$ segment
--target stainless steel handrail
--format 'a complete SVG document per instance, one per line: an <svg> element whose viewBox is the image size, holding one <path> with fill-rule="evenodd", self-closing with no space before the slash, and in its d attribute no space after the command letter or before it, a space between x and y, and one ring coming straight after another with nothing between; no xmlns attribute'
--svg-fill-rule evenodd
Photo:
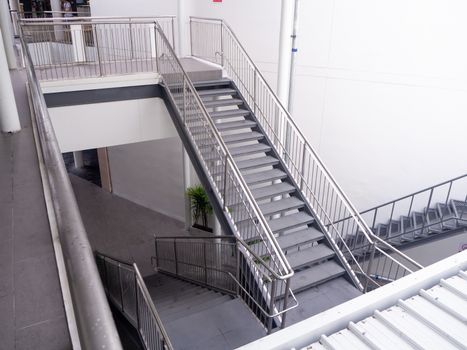
<svg viewBox="0 0 467 350"><path fill-rule="evenodd" d="M122 349L120 341L96 266L91 247L82 220L54 131L40 85L36 77L33 64L26 43L21 39L22 48L26 64L26 69L42 152L51 190L52 200L56 215L60 241L63 248L65 264L71 292L81 345L85 349Z"/></svg>
<svg viewBox="0 0 467 350"><path fill-rule="evenodd" d="M184 80L196 101L198 107L202 112L206 121L209 123L210 130L215 137L225 157L240 184L250 203L258 220L264 231L268 234L268 238L274 247L276 256L280 259L286 273L282 275L282 279L287 279L293 275L293 270L290 266L276 239L259 208L259 207L241 174L222 138L216 128L212 119L206 109L191 80L181 64L177 56L171 47L165 36L162 36L162 40L164 40L170 49L173 56L183 75ZM163 32L156 22L156 26L163 34ZM173 101L175 104L175 98L170 94Z"/></svg>
<svg viewBox="0 0 467 350"><path fill-rule="evenodd" d="M103 274L102 279L109 284L106 289L110 296L110 285L119 284L120 297L118 301L112 298L110 298L127 318L136 328L146 349L161 349L161 347L166 350L173 350L173 346L149 292L142 276L136 263L131 263L96 252L96 257L97 261L101 260L104 264ZM148 315L144 312L140 315L141 308L138 289L145 304L149 310L150 316L154 319L156 329L151 329L147 319L140 318ZM133 290L135 300L132 300L130 303L134 301L134 314L127 311L127 306L124 301L123 291ZM118 269L118 281L108 281L107 266L106 264L110 264ZM127 271L131 271L133 274L134 281L127 281L126 286L122 279L122 272L123 267ZM145 331L152 332L156 331L156 338L144 333ZM160 333L162 339L158 339L158 333Z"/></svg>

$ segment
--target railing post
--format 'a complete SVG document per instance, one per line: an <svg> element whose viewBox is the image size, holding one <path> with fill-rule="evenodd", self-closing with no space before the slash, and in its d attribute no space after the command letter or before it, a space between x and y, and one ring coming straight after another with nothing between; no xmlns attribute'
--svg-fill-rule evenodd
<svg viewBox="0 0 467 350"><path fill-rule="evenodd" d="M253 68L254 70L254 89L253 96L254 102L253 100L254 114L257 119L257 117L257 82L257 70Z"/></svg>
<svg viewBox="0 0 467 350"><path fill-rule="evenodd" d="M171 23L172 39L172 46L175 52L178 52L176 51L175 36L175 32L174 17L171 18Z"/></svg>
<svg viewBox="0 0 467 350"><path fill-rule="evenodd" d="M428 222L428 214L430 207L433 193L434 189L435 188L431 188L431 189L428 202L426 208L426 212L424 216L425 216L420 233L422 235L427 222Z"/></svg>
<svg viewBox="0 0 467 350"><path fill-rule="evenodd" d="M221 52L221 66L224 67L224 33L223 35L224 29L224 24L222 20L221 22L220 30Z"/></svg>
<svg viewBox="0 0 467 350"><path fill-rule="evenodd" d="M139 332L140 326L139 310L138 289L138 282L136 273L134 271L133 276L134 274L135 292L135 309L136 323L138 332Z"/></svg>
<svg viewBox="0 0 467 350"><path fill-rule="evenodd" d="M290 277L287 279L285 292L284 299L283 310L286 310L288 305L289 292L290 288L291 279ZM285 328L287 311L286 313L285 311L282 316L281 329Z"/></svg>
<svg viewBox="0 0 467 350"><path fill-rule="evenodd" d="M118 272L119 278L120 292L121 310L124 315L124 311L123 294L123 287L121 275L121 265L122 264L118 263Z"/></svg>
<svg viewBox="0 0 467 350"><path fill-rule="evenodd" d="M207 264L206 247L206 241L204 241L203 244L203 256L204 262L205 280L205 284L208 285L208 277Z"/></svg>
<svg viewBox="0 0 467 350"><path fill-rule="evenodd" d="M178 263L177 250L177 246L175 238L173 242L174 250L175 267L175 273L178 277Z"/></svg>
<svg viewBox="0 0 467 350"><path fill-rule="evenodd" d="M154 39L155 51L156 71L159 72L159 64L158 55L158 42L157 38L159 29L157 22L155 22L154 29L155 35Z"/></svg>
<svg viewBox="0 0 467 350"><path fill-rule="evenodd" d="M183 79L183 113L183 122L186 127L186 80L184 76Z"/></svg>
<svg viewBox="0 0 467 350"><path fill-rule="evenodd" d="M156 268L158 268L159 264L159 259L158 248L157 237L155 240L155 252L156 264Z"/></svg>
<svg viewBox="0 0 467 350"><path fill-rule="evenodd" d="M275 304L276 292L276 279L273 279L271 284L270 303L269 307L269 311L272 315L274 308ZM267 330L267 334L270 334L272 330L273 317L269 317L268 321Z"/></svg>
<svg viewBox="0 0 467 350"><path fill-rule="evenodd" d="M237 242L235 246L236 248L235 252L236 256L236 278L238 283L236 283L236 293L238 297L240 294L240 290L239 283L241 283L240 278L240 256L239 243Z"/></svg>
<svg viewBox="0 0 467 350"><path fill-rule="evenodd" d="M102 77L103 75L102 63L101 58L99 47L99 44L97 27L96 25L92 25L92 26L94 30L95 43L97 59L98 60L99 72L99 77Z"/></svg>
<svg viewBox="0 0 467 350"><path fill-rule="evenodd" d="M362 292L366 293L368 291L368 287L369 281L371 278L371 271L374 260L375 253L376 249L376 242L373 242L371 250L370 258L369 259L367 269L367 276L365 284L364 291Z"/></svg>
<svg viewBox="0 0 467 350"><path fill-rule="evenodd" d="M193 32L192 34L193 28L193 22L191 16L190 19L190 53L192 57L193 55ZM177 19L180 20L180 19L181 18Z"/></svg>
<svg viewBox="0 0 467 350"><path fill-rule="evenodd" d="M302 160L301 175L300 189L303 191L305 183L305 170L306 152L306 144L304 141L303 145Z"/></svg>
<svg viewBox="0 0 467 350"><path fill-rule="evenodd" d="M224 175L223 184L223 210L226 211L227 211L228 208L227 207L226 195L227 179L227 173L228 159L226 154L225 159Z"/></svg>

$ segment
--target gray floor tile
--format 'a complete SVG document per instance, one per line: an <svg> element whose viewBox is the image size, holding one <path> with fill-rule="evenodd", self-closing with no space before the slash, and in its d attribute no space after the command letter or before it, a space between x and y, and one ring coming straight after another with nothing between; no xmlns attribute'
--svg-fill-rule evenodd
<svg viewBox="0 0 467 350"><path fill-rule="evenodd" d="M12 240L4 240L0 245L0 297L4 297L4 296L12 294L13 290L13 269L12 244Z"/></svg>
<svg viewBox="0 0 467 350"><path fill-rule="evenodd" d="M38 258L23 260L15 264L15 300L16 326L20 328L24 327L62 315L64 315L64 310L60 286L58 280L58 274L54 254Z"/></svg>
<svg viewBox="0 0 467 350"><path fill-rule="evenodd" d="M14 323L14 296L11 294L0 298L0 350L10 350L14 349L15 332Z"/></svg>
<svg viewBox="0 0 467 350"><path fill-rule="evenodd" d="M56 318L27 327L18 330L16 334L16 350L66 350L71 349L69 336L65 317L61 316Z"/></svg>

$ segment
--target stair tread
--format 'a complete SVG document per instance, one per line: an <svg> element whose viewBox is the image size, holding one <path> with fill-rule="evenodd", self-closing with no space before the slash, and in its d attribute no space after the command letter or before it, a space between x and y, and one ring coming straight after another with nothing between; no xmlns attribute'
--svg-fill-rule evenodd
<svg viewBox="0 0 467 350"><path fill-rule="evenodd" d="M284 211L289 210L296 209L300 208L304 206L304 202L299 199L300 198L294 197L290 197L288 198L284 198L280 200L262 204L259 205L261 211L265 216Z"/></svg>
<svg viewBox="0 0 467 350"><path fill-rule="evenodd" d="M210 112L209 114L213 119L216 118L224 118L237 117L246 116L250 114L251 113L247 110L241 109L238 109L234 110L228 110L224 111Z"/></svg>
<svg viewBox="0 0 467 350"><path fill-rule="evenodd" d="M253 173L243 175L244 179L245 180L247 184L251 184L264 182L277 180L279 179L283 179L287 177L287 175L285 172L278 169L272 169L270 170Z"/></svg>
<svg viewBox="0 0 467 350"><path fill-rule="evenodd" d="M281 194L294 192L296 189L291 185L287 183L283 182L281 183L280 183L255 189L252 190L253 197L258 200L272 197L277 196Z"/></svg>
<svg viewBox="0 0 467 350"><path fill-rule="evenodd" d="M206 108L212 108L230 106L239 105L243 104L243 100L234 98L230 99L220 99L209 101L207 101L203 99L203 104L204 104Z"/></svg>
<svg viewBox="0 0 467 350"><path fill-rule="evenodd" d="M299 212L297 213L291 214L283 216L277 219L269 220L269 226L273 232L278 232L293 228L299 226L305 225L313 222L314 218L310 215L304 212Z"/></svg>
<svg viewBox="0 0 467 350"><path fill-rule="evenodd" d="M312 287L320 284L331 279L335 278L344 274L345 272L344 268L339 265L338 263L333 260L330 260L323 263L309 268L295 273L291 280L291 288L295 293Z"/></svg>
<svg viewBox="0 0 467 350"><path fill-rule="evenodd" d="M256 144L244 146L230 147L228 145L229 153L233 156L238 156L251 154L263 152L267 152L271 150L271 147L265 144L261 143Z"/></svg>
<svg viewBox="0 0 467 350"><path fill-rule="evenodd" d="M262 139L264 136L260 133L256 132L252 131L254 132L238 133L239 134L225 135L223 137L223 141L226 143L247 142L246 141Z"/></svg>
<svg viewBox="0 0 467 350"><path fill-rule="evenodd" d="M217 129L221 131L246 128L252 128L256 126L256 122L249 120L243 120L239 121L225 122L217 123L215 124Z"/></svg>
<svg viewBox="0 0 467 350"><path fill-rule="evenodd" d="M285 250L287 248L310 242L316 241L324 237L323 233L313 227L306 228L307 229L289 233L281 236L276 239L280 247Z"/></svg>
<svg viewBox="0 0 467 350"><path fill-rule="evenodd" d="M223 79L210 80L206 80L202 81L202 80L194 82L193 84L197 90L204 91L203 87L218 86L222 86L222 85L226 86L230 86L231 82L231 80L226 78L221 78Z"/></svg>
<svg viewBox="0 0 467 350"><path fill-rule="evenodd" d="M217 89L210 89L198 90L198 94L202 97L209 96L214 96L229 95L236 94L236 90L231 88L219 88Z"/></svg>
<svg viewBox="0 0 467 350"><path fill-rule="evenodd" d="M237 167L240 169L246 169L257 168L265 166L271 166L279 163L279 160L273 157L269 156L264 156L266 157L262 157L245 160L239 161L236 162Z"/></svg>
<svg viewBox="0 0 467 350"><path fill-rule="evenodd" d="M287 259L291 266L294 270L308 265L308 266L319 261L333 257L336 254L333 250L324 244L318 244L318 245L292 253L287 254Z"/></svg>

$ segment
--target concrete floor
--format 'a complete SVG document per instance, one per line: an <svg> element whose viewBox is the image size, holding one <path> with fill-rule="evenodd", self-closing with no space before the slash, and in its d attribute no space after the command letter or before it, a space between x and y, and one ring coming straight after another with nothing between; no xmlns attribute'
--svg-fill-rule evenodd
<svg viewBox="0 0 467 350"><path fill-rule="evenodd" d="M35 146L31 127L31 123L25 85L25 71L13 71L12 76L16 100L21 120L22 130L15 134L0 134L0 350L16 349L53 350L71 349L70 342L50 231L44 199Z"/></svg>
<svg viewBox="0 0 467 350"><path fill-rule="evenodd" d="M146 208L108 192L93 184L74 175L69 175L73 187L84 224L92 247L101 253L130 262L135 261L144 276L154 273L151 264L151 258L154 254L154 235L161 236L185 236L189 234L184 229L184 223Z"/></svg>

